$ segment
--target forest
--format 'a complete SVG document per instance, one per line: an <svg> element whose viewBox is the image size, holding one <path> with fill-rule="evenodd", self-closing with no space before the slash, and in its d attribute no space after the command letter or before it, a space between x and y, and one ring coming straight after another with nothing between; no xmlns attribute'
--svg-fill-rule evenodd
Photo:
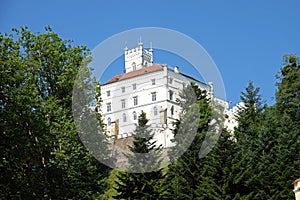
<svg viewBox="0 0 300 200"><path fill-rule="evenodd" d="M170 148L170 162L167 166L151 172L137 173L130 173L110 168L98 161L85 147L80 138L74 121L72 109L73 87L83 88L87 86L78 85L74 86L75 79L82 65L87 63L92 59L90 50L85 46L75 46L71 40L64 40L48 26L43 33L33 33L25 26L8 33L0 33L0 150L0 199L178 199L233 200L294 199L293 181L300 177L300 65L299 58L293 54L285 56L285 62L276 75L277 81L274 105L266 105L259 88L252 82L241 92L240 97L245 106L240 109L237 118L239 124L232 133L223 128L215 146L205 157L199 157L199 150L204 139L209 132L208 126L214 109L205 92L192 84L186 86L180 94L181 99L178 103L184 105L181 117L175 124L174 137L176 144L187 143L185 135L191 127L195 128L196 134L189 146L177 160L171 157L177 154L178 148ZM152 142L153 134L149 128L147 113L140 114L130 150L135 153L152 153L146 158L139 158L131 154L126 155L129 163L140 163L137 167L146 168L161 164L159 157L162 149ZM91 95L98 100L96 107L100 135L106 129L100 111L101 105L100 86ZM83 82L89 85L97 84L94 78L86 76ZM195 100L190 95L192 90L198 96ZM102 152L109 151L102 146ZM86 67L85 74L90 74Z"/></svg>

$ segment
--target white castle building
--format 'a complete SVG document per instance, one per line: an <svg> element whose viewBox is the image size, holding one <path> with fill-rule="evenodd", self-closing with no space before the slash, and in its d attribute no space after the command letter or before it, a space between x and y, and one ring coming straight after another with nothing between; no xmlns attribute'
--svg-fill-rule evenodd
<svg viewBox="0 0 300 200"><path fill-rule="evenodd" d="M180 72L178 67L170 68L167 65L153 64L153 49L148 50L143 47L143 43L139 42L138 47L132 49L124 48L125 68L125 73L121 74L115 76L105 83L101 85L101 93L103 101L102 105L102 109L104 120L107 123L108 135L114 139L125 138L131 136L138 122L138 117L142 111L146 112L149 124L155 133L155 139L165 147L173 146L171 140L173 137L172 131L174 121L179 118L181 108L176 101L179 96L179 92L183 89L184 85L190 84L192 82L196 84L202 89L208 91L209 98L214 101L219 103L226 111L229 104L225 101L214 97L213 88L213 83L206 84L190 76Z"/></svg>
<svg viewBox="0 0 300 200"><path fill-rule="evenodd" d="M234 106L226 112L225 113L227 116L226 121L225 119L224 125L227 129L229 131L232 133L234 133L235 126L236 127L238 127L238 116L240 111L245 108L245 106L244 102L240 102Z"/></svg>

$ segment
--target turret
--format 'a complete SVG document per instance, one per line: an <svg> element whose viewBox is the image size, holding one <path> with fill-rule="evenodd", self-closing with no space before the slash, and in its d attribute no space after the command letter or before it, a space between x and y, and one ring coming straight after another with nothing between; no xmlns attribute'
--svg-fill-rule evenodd
<svg viewBox="0 0 300 200"><path fill-rule="evenodd" d="M144 67L152 66L153 64L153 49L151 48L148 50L144 49L142 41L140 40L137 47L129 50L126 46L124 49L125 71L126 73L143 68Z"/></svg>

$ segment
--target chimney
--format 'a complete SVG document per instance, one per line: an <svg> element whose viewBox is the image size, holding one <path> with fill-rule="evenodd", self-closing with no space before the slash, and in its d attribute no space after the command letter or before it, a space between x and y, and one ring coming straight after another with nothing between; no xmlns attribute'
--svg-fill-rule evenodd
<svg viewBox="0 0 300 200"><path fill-rule="evenodd" d="M294 183L294 188L293 192L295 193L295 198L296 200L300 200L300 178L299 178L295 180Z"/></svg>
<svg viewBox="0 0 300 200"><path fill-rule="evenodd" d="M167 64L163 64L164 77L165 76L167 76L168 72L167 74L168 69L168 65Z"/></svg>
<svg viewBox="0 0 300 200"><path fill-rule="evenodd" d="M174 67L174 72L177 73L179 73L179 67L177 66Z"/></svg>

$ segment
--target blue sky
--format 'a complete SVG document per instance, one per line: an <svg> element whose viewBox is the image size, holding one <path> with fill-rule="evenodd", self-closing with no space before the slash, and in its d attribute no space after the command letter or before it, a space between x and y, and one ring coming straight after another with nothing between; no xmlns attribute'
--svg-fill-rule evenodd
<svg viewBox="0 0 300 200"><path fill-rule="evenodd" d="M253 81L256 86L261 88L261 94L268 103L272 104L275 91L276 75L283 63L282 55L290 53L300 54L300 18L299 13L300 1L294 0L277 1L273 0L257 1L230 0L226 1L219 0L171 1L164 0L140 1L115 1L92 0L88 1L38 1L28 0L24 1L8 0L0 0L0 32L10 32L11 28L27 25L32 32L43 32L45 26L50 25L63 39L73 39L75 45L86 45L91 49L95 48L98 44L113 35L129 29L143 27L162 27L172 29L184 33L201 44L210 55L218 67L223 79L226 90L227 98L235 103L239 102L240 92L245 88L249 81ZM189 64L182 60L173 57L165 52L157 51L154 57L157 63L167 63L171 66L178 65L181 71L189 73ZM110 67L117 68L110 72L122 72L121 58ZM128 44L133 48L136 44Z"/></svg>

